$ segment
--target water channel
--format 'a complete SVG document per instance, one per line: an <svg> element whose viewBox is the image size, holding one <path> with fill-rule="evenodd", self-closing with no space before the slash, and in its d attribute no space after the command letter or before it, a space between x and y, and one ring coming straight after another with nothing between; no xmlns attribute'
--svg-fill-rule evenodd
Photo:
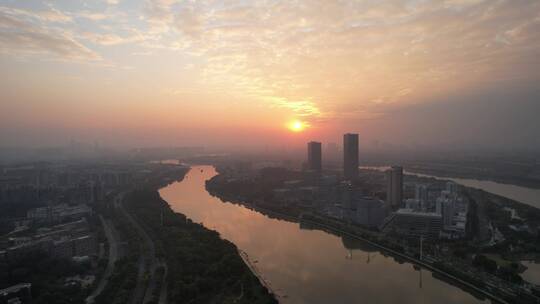
<svg viewBox="0 0 540 304"><path fill-rule="evenodd" d="M222 237L233 242L242 250L246 252L257 269L278 295L281 303L415 303L490 303L486 300L481 300L455 286L436 278L427 270L416 270L411 263L401 263L361 242L319 230L304 229L297 223L272 218L242 206L222 201L208 194L205 188L205 181L217 174L212 166L193 166L182 182L176 182L160 189L160 194L171 206L175 211L183 213L194 221L199 222L208 228L218 231Z"/></svg>

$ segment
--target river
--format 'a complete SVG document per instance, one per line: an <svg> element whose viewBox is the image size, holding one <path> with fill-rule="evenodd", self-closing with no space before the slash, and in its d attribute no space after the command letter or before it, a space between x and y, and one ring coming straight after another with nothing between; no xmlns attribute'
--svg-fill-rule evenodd
<svg viewBox="0 0 540 304"><path fill-rule="evenodd" d="M171 206L173 210L184 214L194 221L202 223L205 227L218 231L222 237L234 243L249 255L257 269L278 295L281 303L307 303L311 304L326 303L442 303L490 303L478 299L459 288L433 277L431 272L426 270L418 271L409 263L399 263L359 241L344 238L319 230L301 229L299 224L271 218L242 206L224 202L208 194L205 188L205 181L217 174L212 166L193 166L182 182L176 182L160 189L160 194Z"/></svg>
<svg viewBox="0 0 540 304"><path fill-rule="evenodd" d="M510 184L505 184L487 180L482 180L459 178L442 177L433 175L423 174L408 171L404 171L404 174L415 175L421 177L428 177L443 180L449 180L467 187L476 188L520 202L527 204L536 208L540 208L540 189L529 188ZM372 166L370 167L366 166L359 169L371 169L380 171L384 171L388 169L388 166Z"/></svg>

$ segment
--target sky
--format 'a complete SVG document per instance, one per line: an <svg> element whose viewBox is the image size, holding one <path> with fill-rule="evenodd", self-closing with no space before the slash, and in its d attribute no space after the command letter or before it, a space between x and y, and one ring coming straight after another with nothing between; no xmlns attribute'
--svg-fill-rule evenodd
<svg viewBox="0 0 540 304"><path fill-rule="evenodd" d="M198 145L215 146L301 146L310 140L340 143L344 132L359 132L361 146L457 149L540 149L540 1L512 0L410 0L318 1L312 0L196 1L150 0L38 1L0 0L0 147L59 145L78 140L117 146ZM301 132L293 132L287 126L298 120L305 126Z"/></svg>

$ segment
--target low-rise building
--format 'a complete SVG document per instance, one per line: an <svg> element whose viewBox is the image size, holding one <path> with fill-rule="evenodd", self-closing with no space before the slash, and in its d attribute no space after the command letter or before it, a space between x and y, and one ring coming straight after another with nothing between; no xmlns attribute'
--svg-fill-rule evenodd
<svg viewBox="0 0 540 304"><path fill-rule="evenodd" d="M97 243L95 237L92 235L87 235L85 236L79 237L72 240L73 244L73 256L85 256L96 255L97 253Z"/></svg>
<svg viewBox="0 0 540 304"><path fill-rule="evenodd" d="M420 212L409 209L399 209L392 214L389 218L385 220L383 224L380 228L384 233L395 233L409 237L419 237L421 236L428 239L435 239L439 238L443 226L442 217L440 214L429 212Z"/></svg>
<svg viewBox="0 0 540 304"><path fill-rule="evenodd" d="M64 204L50 206L37 208L32 209L27 212L27 218L39 222L47 222L51 223L58 222L68 219L76 220L88 215L92 214L92 210L87 204L82 204L71 206Z"/></svg>
<svg viewBox="0 0 540 304"><path fill-rule="evenodd" d="M20 283L15 285L14 285L4 289L0 289L0 304L24 303L30 303L31 299L31 289L32 283Z"/></svg>
<svg viewBox="0 0 540 304"><path fill-rule="evenodd" d="M365 226L371 228L375 228L379 226L383 221L388 214L388 210L387 205L382 201L377 199L366 197L355 199L354 204L356 208L355 216L353 220L354 223Z"/></svg>

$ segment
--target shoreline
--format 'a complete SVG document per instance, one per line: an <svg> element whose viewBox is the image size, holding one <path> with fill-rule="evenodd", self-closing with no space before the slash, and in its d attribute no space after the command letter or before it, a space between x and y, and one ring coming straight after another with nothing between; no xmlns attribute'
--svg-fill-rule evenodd
<svg viewBox="0 0 540 304"><path fill-rule="evenodd" d="M496 303L508 304L509 302L495 295L491 294L486 290L479 287L465 280L452 275L434 266L403 253L398 252L381 244L365 238L353 232L346 231L332 225L303 217L299 219L295 216L245 202L231 202L222 200L223 203L227 203L238 204L248 209L253 210L271 218L275 218L299 224L306 223L318 228L313 228L320 230L339 236L347 236L361 241L380 250L383 255L386 253L397 261L400 258L406 261L416 267L424 268L432 272L433 275L439 275L451 281L444 281L448 284L453 285L474 296L480 299L488 299Z"/></svg>
<svg viewBox="0 0 540 304"><path fill-rule="evenodd" d="M250 303L254 301L260 301L257 303L278 303L276 296L261 283L259 279L246 264L235 244L220 237L218 233L200 224L194 222L185 215L174 211L169 203L160 196L159 190L173 183L182 181L192 168L179 165L180 171L173 170L164 174L129 192L133 198L125 204L127 209L141 222L156 244L157 254L168 263L168 274L167 283L170 287L188 284L183 276L179 275L180 269L193 268L199 269L191 275L197 278L193 283L216 280L216 276L228 274L223 278L234 278L232 285L223 285L225 281L216 281L212 286L214 293L210 292L193 299L205 299L202 301L223 301L232 299L238 303ZM183 257L184 251L182 246L189 246L189 250L197 253L198 259L203 259L196 265L185 266L190 255ZM176 288L169 288L170 299L175 299L175 292L178 296L190 291L186 290L180 291ZM223 272L225 264L228 267L234 267L235 271ZM220 274L209 276L205 273L212 269ZM212 250L208 250L207 246L211 246Z"/></svg>
<svg viewBox="0 0 540 304"><path fill-rule="evenodd" d="M429 175L443 179L449 178L456 179L465 179L486 182L491 182L503 185L520 187L535 190L540 190L540 181L535 179L526 178L526 179L509 176L503 176L495 177L492 175L481 175L471 172L459 172L440 169L436 169L425 167L420 168L416 165L405 165L402 166L405 171L412 174L418 174ZM363 169L382 167L389 167L390 164L377 165L369 164L360 166L360 169L365 168Z"/></svg>
<svg viewBox="0 0 540 304"><path fill-rule="evenodd" d="M470 271L464 271L450 267L445 261L431 260L428 258L421 260L404 252L399 252L391 247L387 247L385 243L381 243L376 240L377 235L371 235L374 239L371 238L369 232L356 231L351 227L346 227L341 223L335 223L335 225L328 225L329 222L336 222L332 219L313 215L313 217L320 217L322 223L301 219L303 211L295 209L288 210L275 210L266 206L262 206L256 199L253 201L240 197L236 197L231 193L221 193L220 187L210 179L207 183L207 191L213 196L217 197L223 202L227 202L241 205L249 209L251 209L271 218L276 217L280 219L297 223L306 223L315 225L324 231L330 230L350 236L365 242L370 245L374 246L388 253L395 258L405 259L414 265L418 265L424 268L431 270L433 274L445 277L451 282L444 282L453 285L458 284L461 289L472 294L479 294L496 302L503 303L508 303L514 300L517 295L513 293L509 293L504 289L500 289L490 283L485 282L481 279L471 276ZM534 207L513 201L518 206L522 208L534 208ZM476 193L481 193L483 190L471 189ZM363 237L365 234L368 238Z"/></svg>

